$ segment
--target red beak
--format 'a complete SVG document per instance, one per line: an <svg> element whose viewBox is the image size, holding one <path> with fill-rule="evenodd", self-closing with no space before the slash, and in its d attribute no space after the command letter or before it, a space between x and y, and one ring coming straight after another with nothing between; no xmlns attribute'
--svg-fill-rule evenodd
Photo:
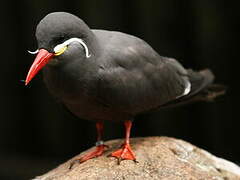
<svg viewBox="0 0 240 180"><path fill-rule="evenodd" d="M54 53L50 53L46 50L44 49L40 49L28 73L27 77L25 81L25 85L27 85L32 79L39 71L40 70L45 66L54 55Z"/></svg>

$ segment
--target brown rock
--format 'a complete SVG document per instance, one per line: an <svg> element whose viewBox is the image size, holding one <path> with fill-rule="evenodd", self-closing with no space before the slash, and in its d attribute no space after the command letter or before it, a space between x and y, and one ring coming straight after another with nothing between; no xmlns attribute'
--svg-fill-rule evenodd
<svg viewBox="0 0 240 180"><path fill-rule="evenodd" d="M108 154L119 147L123 140L112 140L105 143L110 146L110 147L103 156L90 160L81 164L75 164L73 168L69 171L69 163L75 158L80 156L86 152L84 152L49 172L41 176L35 178L35 180L89 180L87 179L96 180L125 180L123 179L132 180L160 180L228 180L240 180L240 167L230 162L220 158L218 158L203 150L184 141L166 137L150 137L146 138L132 138L131 141L132 147L136 154L139 164L128 160L122 161L120 165L117 164L117 160L112 157L107 157Z"/></svg>

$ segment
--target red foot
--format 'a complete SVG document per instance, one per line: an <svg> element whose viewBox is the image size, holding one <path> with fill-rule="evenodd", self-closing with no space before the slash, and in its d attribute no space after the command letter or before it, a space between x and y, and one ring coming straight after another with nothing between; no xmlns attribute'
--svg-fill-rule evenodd
<svg viewBox="0 0 240 180"><path fill-rule="evenodd" d="M95 150L92 151L86 154L82 157L71 162L69 169L71 169L75 163L82 163L88 160L102 155L104 151L105 148L109 146L103 144L101 145L96 146Z"/></svg>
<svg viewBox="0 0 240 180"><path fill-rule="evenodd" d="M123 144L121 149L118 150L112 153L111 156L114 157L118 158L118 163L119 165L121 161L124 160L134 160L132 161L137 162L136 159L135 155L130 146L130 144L126 143L127 144Z"/></svg>

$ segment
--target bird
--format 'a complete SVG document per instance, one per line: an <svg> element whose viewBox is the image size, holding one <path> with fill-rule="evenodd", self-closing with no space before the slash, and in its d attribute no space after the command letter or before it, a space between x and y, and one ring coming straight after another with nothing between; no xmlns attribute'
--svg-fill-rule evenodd
<svg viewBox="0 0 240 180"><path fill-rule="evenodd" d="M121 147L116 151L111 153L110 156L117 158L119 163L123 160L132 160L137 162L136 156L131 147L130 142L130 133L133 121L136 115L154 111L158 111L164 108L181 105L197 101L211 101L216 97L224 93L224 87L213 83L214 79L213 73L208 69L197 71L190 69L186 69L175 59L161 56L146 42L138 37L121 32L96 29L92 29L80 18L72 14L65 12L52 12L44 17L37 26L35 34L38 46L37 50L29 53L36 54L35 59L29 70L25 82L27 86L34 76L42 69L44 81L50 93L62 103L66 109L79 118L96 122L97 138L95 149L79 158L74 160L71 166L77 162L82 163L88 160L102 155L107 147L104 143L103 136L104 122L110 121L123 123L125 127L125 139Z"/></svg>

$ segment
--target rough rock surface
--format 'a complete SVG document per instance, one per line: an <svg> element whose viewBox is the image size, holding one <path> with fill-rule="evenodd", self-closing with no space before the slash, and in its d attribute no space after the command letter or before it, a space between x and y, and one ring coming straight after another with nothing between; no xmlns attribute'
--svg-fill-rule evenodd
<svg viewBox="0 0 240 180"><path fill-rule="evenodd" d="M86 152L84 152L47 173L41 176L36 177L35 180L83 180L87 179L96 180L94 179L103 180L125 180L123 179L132 180L160 180L228 180L240 180L240 167L230 162L220 158L218 158L203 150L184 141L172 138L164 137L149 137L145 138L132 138L131 141L132 147L136 154L139 164L128 160L122 161L120 165L117 164L117 160L112 157L107 157L110 153L119 147L123 140L115 140L107 141L106 144L110 147L103 156L90 160L81 164L75 164L71 170L68 168L71 161L75 158L80 156Z"/></svg>

